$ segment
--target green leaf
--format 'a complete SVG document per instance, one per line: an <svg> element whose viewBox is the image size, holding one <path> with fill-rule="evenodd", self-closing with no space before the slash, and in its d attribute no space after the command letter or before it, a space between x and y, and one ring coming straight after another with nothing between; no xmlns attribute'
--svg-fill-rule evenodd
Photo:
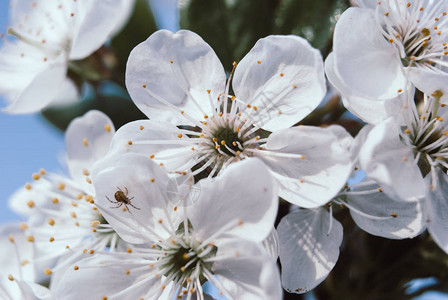
<svg viewBox="0 0 448 300"><path fill-rule="evenodd" d="M229 19L228 12L225 0L191 0L180 10L180 24L181 28L188 29L200 35L215 51L226 69L231 68L233 60L232 56L232 48L230 44L230 38L228 26Z"/></svg>
<svg viewBox="0 0 448 300"><path fill-rule="evenodd" d="M151 34L157 30L157 27L153 16L146 0L137 0L134 9L133 13L128 23L119 34L114 37L111 42L111 46L115 52L118 59L118 70L123 74L124 74L126 63L129 55L133 48L148 38Z"/></svg>
<svg viewBox="0 0 448 300"><path fill-rule="evenodd" d="M275 32L278 34L293 34L301 36L305 38L316 48L323 48L327 46L331 43L332 31L337 19L344 10L350 6L347 0L317 0L313 1L305 0L282 0L279 6L275 21Z"/></svg>
<svg viewBox="0 0 448 300"><path fill-rule="evenodd" d="M229 24L231 39L231 43L233 46L233 59L237 62L243 58L260 38L262 38L272 34L274 18L274 9L276 5L276 0L235 0L233 4L229 6L230 14L231 18Z"/></svg>

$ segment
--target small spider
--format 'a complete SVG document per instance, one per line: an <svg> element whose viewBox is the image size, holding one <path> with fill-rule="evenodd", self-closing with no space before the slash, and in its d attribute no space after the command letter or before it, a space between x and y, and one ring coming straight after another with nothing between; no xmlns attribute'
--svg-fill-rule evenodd
<svg viewBox="0 0 448 300"><path fill-rule="evenodd" d="M114 201L110 200L106 195L106 197L111 203L118 204L117 206L110 208L118 208L124 205L129 212L128 204L129 205L138 210L140 210L141 209L137 207L132 204L131 201L134 197L128 198L128 190L125 186L124 191L120 189L122 188L117 187L118 191L115 192L114 196L116 201Z"/></svg>

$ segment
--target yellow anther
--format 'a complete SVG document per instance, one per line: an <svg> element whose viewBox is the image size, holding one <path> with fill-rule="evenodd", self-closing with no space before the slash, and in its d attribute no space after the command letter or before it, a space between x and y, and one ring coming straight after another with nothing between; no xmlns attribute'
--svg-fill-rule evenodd
<svg viewBox="0 0 448 300"><path fill-rule="evenodd" d="M211 139L214 141L212 142L216 142L215 143L219 140L216 138Z"/></svg>
<svg viewBox="0 0 448 300"><path fill-rule="evenodd" d="M307 157L305 155L301 155L301 159L303 160Z"/></svg>
<svg viewBox="0 0 448 300"><path fill-rule="evenodd" d="M59 203L58 197L57 199L56 197L52 199L52 203L56 204Z"/></svg>
<svg viewBox="0 0 448 300"><path fill-rule="evenodd" d="M50 226L54 226L55 222L55 220L54 219L50 219L49 218L48 223Z"/></svg>
<svg viewBox="0 0 448 300"><path fill-rule="evenodd" d="M236 67L237 65L237 63L235 61L232 63L233 67Z"/></svg>
<svg viewBox="0 0 448 300"><path fill-rule="evenodd" d="M27 183L26 185L25 183L25 187L27 190L31 190L32 186L31 188L31 184Z"/></svg>
<svg viewBox="0 0 448 300"><path fill-rule="evenodd" d="M82 175L89 176L90 175L89 171L87 169L83 169L82 173L84 174Z"/></svg>
<svg viewBox="0 0 448 300"><path fill-rule="evenodd" d="M257 109L257 106L253 106L253 108L252 106L253 110L257 111L258 107Z"/></svg>
<svg viewBox="0 0 448 300"><path fill-rule="evenodd" d="M132 145L134 143L132 141L128 141L128 145Z"/></svg>
<svg viewBox="0 0 448 300"><path fill-rule="evenodd" d="M224 114L221 112L219 112L218 115L220 117Z"/></svg>
<svg viewBox="0 0 448 300"><path fill-rule="evenodd" d="M40 178L40 174L39 173L35 173L32 175L32 179L35 180L39 180Z"/></svg>
<svg viewBox="0 0 448 300"><path fill-rule="evenodd" d="M86 138L83 138L82 143L83 141L83 145L87 147L88 146L88 142Z"/></svg>
<svg viewBox="0 0 448 300"><path fill-rule="evenodd" d="M74 270L79 270L79 267L78 266L74 266Z"/></svg>
<svg viewBox="0 0 448 300"><path fill-rule="evenodd" d="M139 128L141 130L145 129L144 128L144 126L140 125Z"/></svg>
<svg viewBox="0 0 448 300"><path fill-rule="evenodd" d="M60 183L58 186L59 191L60 190L64 190L65 188L65 184L64 183Z"/></svg>
<svg viewBox="0 0 448 300"><path fill-rule="evenodd" d="M54 237L50 237L49 241L52 242L55 240Z"/></svg>
<svg viewBox="0 0 448 300"><path fill-rule="evenodd" d="M396 213L392 213L391 215L394 219L395 217L396 219L397 215Z"/></svg>
<svg viewBox="0 0 448 300"><path fill-rule="evenodd" d="M87 195L86 194L85 199L87 202L91 202L93 200L93 196L89 195Z"/></svg>
<svg viewBox="0 0 448 300"><path fill-rule="evenodd" d="M104 128L106 132L110 132L111 130L111 125L107 124L103 126L105 127Z"/></svg>
<svg viewBox="0 0 448 300"><path fill-rule="evenodd" d="M146 88L147 87L146 84L142 84L142 88Z"/></svg>
<svg viewBox="0 0 448 300"><path fill-rule="evenodd" d="M90 254L94 254L95 251L92 249L90 250L89 251Z"/></svg>
<svg viewBox="0 0 448 300"><path fill-rule="evenodd" d="M220 144L224 146L226 143L223 139L220 143Z"/></svg>
<svg viewBox="0 0 448 300"><path fill-rule="evenodd" d="M411 132L412 131L408 128L403 131L407 134L410 134Z"/></svg>
<svg viewBox="0 0 448 300"><path fill-rule="evenodd" d="M204 117L204 119L207 119L208 117L209 116L205 114Z"/></svg>
<svg viewBox="0 0 448 300"><path fill-rule="evenodd" d="M19 227L22 231L27 229L28 227L29 226L25 223L21 223L19 226Z"/></svg>
<svg viewBox="0 0 448 300"><path fill-rule="evenodd" d="M79 193L76 198L78 199L76 200L81 200L84 196L84 194L80 193Z"/></svg>
<svg viewBox="0 0 448 300"><path fill-rule="evenodd" d="M87 176L86 181L87 183L92 184L92 182L90 178L88 177Z"/></svg>
<svg viewBox="0 0 448 300"><path fill-rule="evenodd" d="M150 179L151 182L155 182L155 179L153 178Z"/></svg>
<svg viewBox="0 0 448 300"><path fill-rule="evenodd" d="M210 88L209 90L208 88L207 93L210 94L211 92Z"/></svg>
<svg viewBox="0 0 448 300"><path fill-rule="evenodd" d="M400 89L396 92L400 93L404 90Z"/></svg>
<svg viewBox="0 0 448 300"><path fill-rule="evenodd" d="M126 275L129 275L130 274L130 270L128 269L126 269Z"/></svg>
<svg viewBox="0 0 448 300"><path fill-rule="evenodd" d="M13 281L14 281L14 277L10 274L8 276L8 280Z"/></svg>
<svg viewBox="0 0 448 300"><path fill-rule="evenodd" d="M379 193L380 192L382 192L384 191L380 188L378 188Z"/></svg>
<svg viewBox="0 0 448 300"><path fill-rule="evenodd" d="M389 39L389 42L392 43L394 42L394 39Z"/></svg>
<svg viewBox="0 0 448 300"><path fill-rule="evenodd" d="M26 238L28 242L34 242L35 241L34 236L30 236L32 235L26 237Z"/></svg>
<svg viewBox="0 0 448 300"><path fill-rule="evenodd" d="M158 221L159 224L162 224L163 222L162 218L161 220L160 218Z"/></svg>
<svg viewBox="0 0 448 300"><path fill-rule="evenodd" d="M170 63L173 64L173 60L170 60Z"/></svg>
<svg viewBox="0 0 448 300"><path fill-rule="evenodd" d="M391 13L387 12L386 11L385 16L389 16L389 14Z"/></svg>
<svg viewBox="0 0 448 300"><path fill-rule="evenodd" d="M13 236L11 235L9 235L8 238L11 243L15 243L13 242L15 241Z"/></svg>
<svg viewBox="0 0 448 300"><path fill-rule="evenodd" d="M280 73L280 77L283 77L285 75L282 73Z"/></svg>
<svg viewBox="0 0 448 300"><path fill-rule="evenodd" d="M75 212L70 212L70 215L74 218L78 217L77 216Z"/></svg>
<svg viewBox="0 0 448 300"><path fill-rule="evenodd" d="M261 61L257 61L257 64L261 64Z"/></svg>
<svg viewBox="0 0 448 300"><path fill-rule="evenodd" d="M182 134L178 134L178 138L182 138L183 135Z"/></svg>
<svg viewBox="0 0 448 300"><path fill-rule="evenodd" d="M35 206L35 202L33 200L29 200L27 203L27 205L29 208L33 208Z"/></svg>
<svg viewBox="0 0 448 300"><path fill-rule="evenodd" d="M130 248L128 248L127 251L128 253L132 253L132 249Z"/></svg>
<svg viewBox="0 0 448 300"><path fill-rule="evenodd" d="M42 175L42 176L46 174L46 170L42 168L42 169L39 170L40 175Z"/></svg>
<svg viewBox="0 0 448 300"><path fill-rule="evenodd" d="M100 225L100 221L96 220L91 222L91 227L98 227L96 226Z"/></svg>

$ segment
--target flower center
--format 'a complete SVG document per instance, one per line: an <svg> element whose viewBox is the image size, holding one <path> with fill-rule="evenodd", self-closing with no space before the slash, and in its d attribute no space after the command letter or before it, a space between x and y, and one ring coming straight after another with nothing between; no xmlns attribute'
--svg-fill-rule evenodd
<svg viewBox="0 0 448 300"><path fill-rule="evenodd" d="M409 144L413 148L415 160L423 177L429 174L434 167L440 167L446 172L448 169L448 129L443 122L444 118L437 115L439 106L438 100L430 99L425 108L424 113L419 116L410 127L402 129L406 137L402 140L405 144Z"/></svg>
<svg viewBox="0 0 448 300"><path fill-rule="evenodd" d="M182 222L177 230L175 236L161 246L161 250L163 251L163 255L159 257L159 268L163 270L165 276L172 279L174 282L178 282L181 287L185 287L189 286L191 282L199 282L202 284L207 281L203 274L205 272L213 274L211 270L213 263L211 260L216 256L217 251L217 247L212 244L208 244L202 245L199 241L195 240L191 234L193 229L190 222L188 226L189 227L188 232L185 232L184 225Z"/></svg>
<svg viewBox="0 0 448 300"><path fill-rule="evenodd" d="M444 56L448 55L446 40L446 35L443 30L445 26L446 12L442 12L441 2L432 4L430 7L424 7L422 1L399 3L391 1L381 1L376 12L377 19L382 19L382 25L379 25L381 31L386 39L398 49L403 65L406 67L418 64L425 64L425 66L445 66Z"/></svg>

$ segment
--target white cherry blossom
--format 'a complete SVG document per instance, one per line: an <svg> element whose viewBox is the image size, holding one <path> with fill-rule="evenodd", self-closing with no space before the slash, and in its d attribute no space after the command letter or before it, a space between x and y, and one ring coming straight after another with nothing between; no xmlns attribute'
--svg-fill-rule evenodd
<svg viewBox="0 0 448 300"><path fill-rule="evenodd" d="M258 157L266 164L281 186L279 195L291 202L304 207L316 207L330 200L344 184L351 167L349 154L344 144L349 135L342 127L334 126L323 128L308 126L290 127L302 119L318 105L326 91L323 73L323 65L320 53L301 38L293 36L270 36L259 40L250 52L234 68L226 86L224 69L212 49L197 35L189 31L170 32L163 30L155 33L133 50L127 63L126 84L135 104L152 120L135 121L122 127L117 133L111 146L112 152L119 153L133 151L145 154L166 167L169 172L191 176L196 179L216 176L230 164L252 157ZM235 96L229 94L231 76Z"/></svg>
<svg viewBox="0 0 448 300"><path fill-rule="evenodd" d="M133 6L134 0L81 0L77 1L69 0L15 0L11 2L11 27L8 32L18 38L13 42L5 41L0 53L0 93L5 96L9 105L3 110L10 113L31 113L36 112L61 99L72 99L77 97L77 91L73 82L66 77L67 70L74 61L85 58L101 47L112 34L116 32L128 17Z"/></svg>
<svg viewBox="0 0 448 300"><path fill-rule="evenodd" d="M389 191L389 196L395 199L414 201L424 198L423 207L424 220L429 231L435 240L442 249L448 252L448 242L446 238L446 231L448 227L448 219L446 215L446 209L448 202L446 188L448 159L448 127L444 118L448 115L445 105L440 103L441 99L441 91L436 91L430 96L424 96L424 106L418 109L410 102L404 116L407 125L396 124L393 119L389 119L375 126L369 133L360 153L360 162L367 175Z"/></svg>
<svg viewBox="0 0 448 300"><path fill-rule="evenodd" d="M129 248L127 252L110 254L104 253L77 263L75 268L68 269L59 286L59 295L65 299L93 298L126 299L158 299L162 297L184 296L188 299L204 299L202 284L208 280L219 289L220 293L231 299L280 299L282 293L278 272L273 260L260 244L271 232L276 215L278 202L274 182L266 167L256 159L247 160L240 164L229 167L218 179L201 181L201 195L194 204L180 208L167 199L163 185L169 178L162 168L147 157L132 153L107 158L109 166L96 174L94 180L98 198L96 202L111 226L128 242L141 242L142 246ZM127 211L111 207L108 200L117 192L117 187L128 190L128 205L132 204Z"/></svg>
<svg viewBox="0 0 448 300"><path fill-rule="evenodd" d="M2 246L0 253L0 298L7 300L23 299L36 300L45 300L56 299L48 289L37 282L43 278L37 273L36 266L39 262L35 254L35 249L32 240L23 232L24 224L11 223L9 224L3 224L0 228L0 242Z"/></svg>
<svg viewBox="0 0 448 300"><path fill-rule="evenodd" d="M362 118L368 121L372 121L372 114L366 106L372 103L373 111L378 110L387 117L374 116L373 123L377 123L391 115L390 109L394 110L396 98L407 91L410 83L429 95L435 90L439 90L443 92L442 102L446 102L448 93L446 82L448 78L447 65L448 20L446 15L448 10L448 5L446 1L420 0L400 1L386 0L382 1L358 0L359 7L352 7L343 13L337 23L335 28L333 52L327 60L327 73L331 81L344 95L346 99L345 104ZM360 109L364 102L368 103ZM376 101L378 107L374 107Z"/></svg>
<svg viewBox="0 0 448 300"><path fill-rule="evenodd" d="M70 264L84 255L92 254L107 247L114 249L120 246L120 239L103 218L94 204L95 196L90 174L93 163L107 153L112 136L115 130L112 122L107 116L98 111L92 111L74 120L69 126L66 133L67 163L72 177L48 173L44 170L32 175L34 183L28 183L11 197L10 204L14 211L27 218L27 226L23 229L33 242L36 251L36 255L45 260L39 264L39 273L48 277L63 267L64 263L56 262L65 255L65 264Z"/></svg>

